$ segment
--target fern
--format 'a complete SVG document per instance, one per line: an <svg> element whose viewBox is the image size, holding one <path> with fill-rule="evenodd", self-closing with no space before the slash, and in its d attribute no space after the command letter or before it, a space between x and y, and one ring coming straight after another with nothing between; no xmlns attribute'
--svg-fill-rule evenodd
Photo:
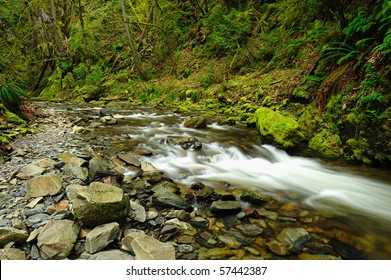
<svg viewBox="0 0 391 280"><path fill-rule="evenodd" d="M7 108L14 111L18 109L23 103L25 98L26 99L30 99L29 95L22 89L19 87L11 83L4 84L0 82L0 103L4 104Z"/></svg>
<svg viewBox="0 0 391 280"><path fill-rule="evenodd" d="M335 62L339 65L341 65L352 60L356 57L356 56L360 52L350 45L344 42L336 42L331 46L327 47L324 49L323 56L322 58L329 62Z"/></svg>

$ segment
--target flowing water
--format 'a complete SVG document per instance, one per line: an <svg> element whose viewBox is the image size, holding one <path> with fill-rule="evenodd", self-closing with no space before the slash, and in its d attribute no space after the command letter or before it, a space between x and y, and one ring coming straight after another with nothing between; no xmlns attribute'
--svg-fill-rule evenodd
<svg viewBox="0 0 391 280"><path fill-rule="evenodd" d="M205 129L193 129L184 127L185 116L160 109L142 108L138 107L127 109L112 109L111 114L118 120L118 124L97 129L91 133L87 133L84 137L92 139L108 153L114 155L122 151L131 150L140 145L154 152L152 156L146 156L144 160L151 163L158 169L165 172L169 177L185 185L200 181L216 188L234 189L238 187L251 188L281 201L294 201L321 213L329 219L350 228L346 239L351 239L357 248L365 252L370 258L381 259L391 259L391 173L387 170L327 161L297 155L293 156L270 145L262 145L258 134L255 129L250 129L243 125L229 126L220 126L215 123L210 125ZM203 144L201 149L189 149L185 150L171 140L184 137L194 137ZM99 118L99 108L79 108L78 110L68 109L70 114L89 114Z"/></svg>

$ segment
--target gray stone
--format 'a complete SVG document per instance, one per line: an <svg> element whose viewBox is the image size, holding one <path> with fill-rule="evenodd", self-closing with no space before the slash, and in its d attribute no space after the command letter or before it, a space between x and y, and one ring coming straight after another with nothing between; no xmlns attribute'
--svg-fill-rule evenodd
<svg viewBox="0 0 391 280"><path fill-rule="evenodd" d="M118 120L114 118L111 116L105 116L101 118L100 121L102 123L106 125L110 125L117 124Z"/></svg>
<svg viewBox="0 0 391 280"><path fill-rule="evenodd" d="M241 224L243 225L238 225L237 228L246 236L252 237L259 236L263 231L261 228L256 225L252 224Z"/></svg>
<svg viewBox="0 0 391 280"><path fill-rule="evenodd" d="M206 229L208 226L208 220L204 219L206 218L199 217L196 217L191 219L190 220L189 222L193 227L201 229Z"/></svg>
<svg viewBox="0 0 391 280"><path fill-rule="evenodd" d="M146 235L143 231L135 230L131 230L131 232L127 233L123 239L122 240L122 249L131 253L134 254L131 243L134 239L142 237L145 237Z"/></svg>
<svg viewBox="0 0 391 280"><path fill-rule="evenodd" d="M116 238L118 234L119 230L119 224L115 222L111 223L105 224L94 228L92 231L87 234L85 248L88 253L92 254L102 250L108 245L113 242Z"/></svg>
<svg viewBox="0 0 391 280"><path fill-rule="evenodd" d="M229 214L234 212L238 212L241 210L241 206L239 202L237 201L214 201L211 206L211 210L213 213L224 214Z"/></svg>
<svg viewBox="0 0 391 280"><path fill-rule="evenodd" d="M164 207L180 209L188 211L191 211L192 209L191 205L188 203L186 199L176 194L169 192L159 192L154 194L152 198L152 202L156 205Z"/></svg>
<svg viewBox="0 0 391 280"><path fill-rule="evenodd" d="M73 205L73 209L75 216L87 225L94 226L111 222L122 222L127 216L130 208L129 197L124 193L122 189L107 184L96 182L92 182L89 187L83 189L77 193L77 198L70 201Z"/></svg>
<svg viewBox="0 0 391 280"><path fill-rule="evenodd" d="M77 198L77 194L81 191L87 188L87 186L77 185L78 184L74 184L66 187L66 194L69 201L75 200Z"/></svg>
<svg viewBox="0 0 391 280"><path fill-rule="evenodd" d="M52 169L56 167L57 162L53 160L48 158L44 158L44 159L39 160L34 163L35 164L39 166L40 167L48 169Z"/></svg>
<svg viewBox="0 0 391 280"><path fill-rule="evenodd" d="M9 225L11 222L10 220L6 219L1 219L0 222L0 227L4 227Z"/></svg>
<svg viewBox="0 0 391 280"><path fill-rule="evenodd" d="M51 217L49 214L43 213L38 213L40 214L33 215L28 217L25 221L26 225L33 228L36 228L42 225L48 223Z"/></svg>
<svg viewBox="0 0 391 280"><path fill-rule="evenodd" d="M34 164L29 164L22 168L20 172L16 175L17 178L26 180L31 178L37 175L41 175L45 170L45 169L38 166Z"/></svg>
<svg viewBox="0 0 391 280"><path fill-rule="evenodd" d="M89 171L88 173L88 168L79 166L77 165L65 164L64 169L65 174L66 174L75 178L83 180L86 180L88 177Z"/></svg>
<svg viewBox="0 0 391 280"><path fill-rule="evenodd" d="M276 239L282 243L287 245L290 251L297 253L298 252L306 245L311 238L311 235L303 228L284 228L278 235Z"/></svg>
<svg viewBox="0 0 391 280"><path fill-rule="evenodd" d="M147 217L146 216L146 212L144 207L138 203L134 201L130 201L130 217L134 220L141 222L145 222Z"/></svg>
<svg viewBox="0 0 391 280"><path fill-rule="evenodd" d="M3 249L0 249L0 260L25 260L27 259L25 254L22 250L15 248L7 248Z"/></svg>
<svg viewBox="0 0 391 280"><path fill-rule="evenodd" d="M61 180L60 176L50 174L52 175L44 175L31 179L26 182L26 188L29 196L32 197L37 197L50 196L58 194L61 192Z"/></svg>
<svg viewBox="0 0 391 280"><path fill-rule="evenodd" d="M28 237L28 233L26 231L17 229L12 227L0 227L0 247L4 247L7 243L14 242L18 244L22 244L25 243Z"/></svg>
<svg viewBox="0 0 391 280"><path fill-rule="evenodd" d="M178 245L176 249L177 251L178 252L183 254L190 253L194 251L194 247L190 245L186 244L181 244L179 245Z"/></svg>
<svg viewBox="0 0 391 280"><path fill-rule="evenodd" d="M133 256L125 252L119 250L111 249L113 250L102 251L94 254L90 254L84 251L78 259L85 260L134 260Z"/></svg>
<svg viewBox="0 0 391 280"><path fill-rule="evenodd" d="M78 166L85 166L87 163L87 161L83 159L76 156L69 152L64 152L58 156L59 159L65 163Z"/></svg>
<svg viewBox="0 0 391 280"><path fill-rule="evenodd" d="M145 235L145 236L136 238L131 242L131 246L135 254L135 259L138 260L175 260L175 250L173 246L169 244L161 242L153 237Z"/></svg>
<svg viewBox="0 0 391 280"><path fill-rule="evenodd" d="M67 257L71 252L77 240L80 229L77 223L70 220L53 220L46 224L38 235L38 241L37 245L40 249L40 253L43 259L63 259Z"/></svg>

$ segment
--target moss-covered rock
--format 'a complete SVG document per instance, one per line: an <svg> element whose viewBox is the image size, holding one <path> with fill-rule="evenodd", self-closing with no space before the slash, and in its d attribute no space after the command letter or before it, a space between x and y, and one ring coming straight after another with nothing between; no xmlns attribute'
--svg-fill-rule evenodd
<svg viewBox="0 0 391 280"><path fill-rule="evenodd" d="M194 128L206 128L207 126L207 119L203 116L199 116L191 118L190 118L185 121L184 125L185 127Z"/></svg>
<svg viewBox="0 0 391 280"><path fill-rule="evenodd" d="M309 145L310 148L316 151L322 156L328 158L337 158L341 156L341 147L342 143L340 138L338 134L334 134L324 129L322 131L317 134L310 140Z"/></svg>
<svg viewBox="0 0 391 280"><path fill-rule="evenodd" d="M281 113L265 107L260 107L255 113L256 125L260 133L268 142L272 142L286 149L295 147L303 141L304 135L300 132L298 124L294 117L288 114L283 116Z"/></svg>
<svg viewBox="0 0 391 280"><path fill-rule="evenodd" d="M320 114L316 108L312 106L307 106L306 108L300 117L298 121L299 127L305 137L309 139L313 137L318 129L321 122Z"/></svg>
<svg viewBox="0 0 391 280"><path fill-rule="evenodd" d="M27 126L27 122L21 118L17 115L10 111L6 109L4 109L4 115L5 119L8 123L12 123L17 125L24 126L24 127Z"/></svg>
<svg viewBox="0 0 391 280"><path fill-rule="evenodd" d="M359 140L357 140L352 138L348 140L347 139L345 150L346 153L345 156L347 159L361 161L365 163L369 164L372 162L369 158L368 155L368 151L370 148L367 139L363 138Z"/></svg>

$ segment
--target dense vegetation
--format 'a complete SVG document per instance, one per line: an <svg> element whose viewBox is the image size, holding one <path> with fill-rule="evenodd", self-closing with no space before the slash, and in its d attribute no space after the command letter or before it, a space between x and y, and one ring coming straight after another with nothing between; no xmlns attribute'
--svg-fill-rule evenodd
<svg viewBox="0 0 391 280"><path fill-rule="evenodd" d="M325 157L341 157L362 162L387 164L391 162L391 90L390 81L391 39L391 1L367 0L277 0L263 1L241 0L118 0L94 1L76 0L22 1L0 0L0 87L0 131L6 128L6 112L16 112L24 90L41 99L69 99L77 101L122 98L131 102L170 106L185 113L195 109L209 110L209 114L223 114L231 116L225 122L246 121L250 125L256 125L266 140L289 149L305 144Z"/></svg>

